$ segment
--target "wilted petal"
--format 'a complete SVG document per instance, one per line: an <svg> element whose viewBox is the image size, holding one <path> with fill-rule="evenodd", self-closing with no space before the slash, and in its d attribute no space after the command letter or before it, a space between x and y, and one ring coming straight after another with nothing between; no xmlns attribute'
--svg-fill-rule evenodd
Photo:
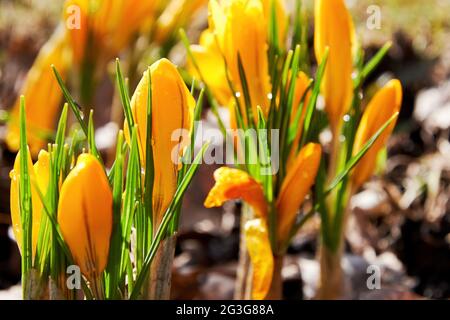
<svg viewBox="0 0 450 320"><path fill-rule="evenodd" d="M292 166L287 173L282 185L276 204L278 217L277 217L278 241L281 242L287 237L295 221L296 216L299 209L315 180L321 158L321 148L320 144L310 143L301 149Z"/></svg>
<svg viewBox="0 0 450 320"><path fill-rule="evenodd" d="M214 176L216 182L214 186L210 191L204 203L207 208L220 206L228 200L241 199L250 205L254 210L257 216L262 217L266 217L267 211L267 206L262 187L260 184L244 171L237 169L225 167L221 167L215 171Z"/></svg>
<svg viewBox="0 0 450 320"><path fill-rule="evenodd" d="M396 113L400 111L402 100L402 87L399 80L394 79L390 81L381 89L377 92L368 105L361 119L356 135L353 150L353 155L356 155L363 147L366 142ZM376 161L378 153L385 145L395 126L394 120L384 131L375 142L356 166L352 174L352 179L355 187L357 188L370 178L376 167Z"/></svg>
<svg viewBox="0 0 450 320"><path fill-rule="evenodd" d="M262 218L258 218L247 221L244 227L246 245L248 250L252 265L253 276L252 287L252 298L258 300L264 299L266 296L271 286L274 266L274 260L269 239L269 234L266 221Z"/></svg>
<svg viewBox="0 0 450 320"><path fill-rule="evenodd" d="M89 154L81 154L78 159L77 164L64 181L61 188L58 209L58 222L64 239L68 246L76 264L80 267L82 273L91 280L99 276L103 271L107 264L113 217L112 208L112 194L107 177L102 166L94 156Z"/></svg>

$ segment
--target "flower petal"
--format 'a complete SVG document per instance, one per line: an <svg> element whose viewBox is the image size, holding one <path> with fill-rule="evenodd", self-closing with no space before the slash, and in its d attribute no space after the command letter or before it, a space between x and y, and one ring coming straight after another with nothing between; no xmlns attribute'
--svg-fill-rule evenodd
<svg viewBox="0 0 450 320"><path fill-rule="evenodd" d="M247 221L244 227L246 245L248 250L253 269L252 294L252 299L260 300L265 298L271 286L274 266L274 260L269 239L269 235L266 220L261 218L258 218Z"/></svg>
<svg viewBox="0 0 450 320"><path fill-rule="evenodd" d="M295 221L296 216L299 209L311 187L314 183L321 159L321 148L320 144L310 143L303 147L297 156L294 163L288 172L283 182L276 204L278 217L277 222L277 227L278 241L281 242L287 237Z"/></svg>
<svg viewBox="0 0 450 320"><path fill-rule="evenodd" d="M54 64L64 79L70 62L70 52L67 45L65 33L63 29L59 28L48 42L44 45L29 72L21 91L27 99L26 117L28 142L31 154L35 157L41 149L45 147L46 142L38 132L45 132L52 131L54 127L54 122L61 105L62 93L59 87L50 65ZM18 151L20 142L18 118L19 120L20 99L17 100L11 112L13 120L8 125L6 140L9 149L13 151Z"/></svg>
<svg viewBox="0 0 450 320"><path fill-rule="evenodd" d="M49 179L49 155L47 151L41 150L38 157L38 160L33 167L30 154L28 152L28 164L31 182L32 214L32 255L35 255L41 222L43 206L41 199L37 190L36 189L36 182L43 196L45 196L47 191ZM20 170L20 150L14 162L14 168L10 173L11 182L10 193L10 207L12 223L12 227L16 241L20 250L22 247L22 222L20 216L20 203L19 192Z"/></svg>
<svg viewBox="0 0 450 320"><path fill-rule="evenodd" d="M400 111L402 100L402 87L399 80L394 79L390 81L382 88L377 92L368 105L361 119L356 135L353 150L353 155L355 155L362 149L364 145L395 113ZM376 167L376 159L379 152L385 145L395 126L395 121L388 126L355 167L352 174L352 180L355 188L359 188L362 184L368 180L373 173Z"/></svg>
<svg viewBox="0 0 450 320"><path fill-rule="evenodd" d="M140 148L141 164L145 165L146 146L152 142L154 166L153 204L156 221L159 222L170 203L176 190L179 165L178 161L185 147L190 141L186 134L192 130L193 112L195 105L195 101L189 91L175 66L168 59L161 59L153 64L150 69L152 85L152 141L146 141L148 88L149 84L148 71L145 72L131 100L131 105L134 119L138 127L138 136ZM124 124L125 139L130 143L130 136L127 124ZM181 135L178 140L173 141L173 134L183 129L188 132L180 132Z"/></svg>
<svg viewBox="0 0 450 320"><path fill-rule="evenodd" d="M258 217L266 217L267 213L267 203L264 196L263 190L260 184L245 172L240 170L226 167L221 167L215 171L214 176L216 182L214 186L210 191L205 201L204 205L208 208L220 206L228 200L241 199L250 205L253 209Z"/></svg>
<svg viewBox="0 0 450 320"><path fill-rule="evenodd" d="M112 194L107 177L102 166L94 156L89 154L83 154L78 157L77 164L64 181L61 188L58 209L58 223L65 241L69 248L76 263L80 268L82 273L91 280L99 276L106 267L108 258L113 216L112 209Z"/></svg>
<svg viewBox="0 0 450 320"><path fill-rule="evenodd" d="M353 89L352 74L353 69L352 50L352 41L354 38L354 31L351 16L346 8L343 0L315 0L315 26L314 43L316 59L320 63L327 47L329 48L329 54L324 76L322 83L322 90L325 100L325 107L333 132L336 131L342 118L350 107Z"/></svg>

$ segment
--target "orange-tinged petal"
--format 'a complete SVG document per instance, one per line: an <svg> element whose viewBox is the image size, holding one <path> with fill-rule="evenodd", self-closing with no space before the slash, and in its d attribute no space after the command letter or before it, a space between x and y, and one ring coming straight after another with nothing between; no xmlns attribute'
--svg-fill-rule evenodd
<svg viewBox="0 0 450 320"><path fill-rule="evenodd" d="M27 135L31 153L34 157L38 154L39 150L45 147L46 142L40 134L54 129L54 122L60 108L62 93L59 87L50 65L54 64L64 78L70 62L70 52L68 49L66 38L63 28L59 28L48 42L44 45L29 72L22 88L21 92L26 98L26 111ZM18 99L15 104L11 112L13 120L9 123L6 138L7 147L13 151L18 151L20 141L18 119L19 119L20 99Z"/></svg>
<svg viewBox="0 0 450 320"><path fill-rule="evenodd" d="M31 182L32 212L32 256L34 257L36 250L40 227L43 207L41 199L37 190L36 189L36 183L39 188L43 196L45 196L48 187L49 175L49 155L47 151L41 150L38 157L38 161L33 166L31 160L30 153L28 153L28 164ZM13 231L20 250L21 250L23 237L22 228L22 224L20 216L20 201L19 192L20 170L20 151L15 158L14 168L10 173L11 182L10 195L10 207Z"/></svg>
<svg viewBox="0 0 450 320"><path fill-rule="evenodd" d="M228 200L241 199L250 205L253 209L258 217L266 217L267 213L267 204L262 187L260 184L244 171L237 169L225 167L221 167L215 171L214 178L216 182L214 186L210 191L205 201L204 205L208 208L220 206Z"/></svg>
<svg viewBox="0 0 450 320"><path fill-rule="evenodd" d="M242 63L245 73L252 105L253 114L256 122L257 118L257 106L260 105L264 113L267 114L270 103L268 95L271 91L270 79L269 77L267 51L268 50L267 37L267 23L265 19L263 7L260 0L234 0L218 2L215 0L211 0L209 8L210 14L209 24L211 31L216 36L220 50L222 51L230 71L230 77L234 84L236 89L241 93L241 99L243 99L243 95L238 66L238 53L241 57ZM244 108L244 100L242 100L241 107Z"/></svg>
<svg viewBox="0 0 450 320"><path fill-rule="evenodd" d="M214 96L221 105L228 105L231 98L231 91L227 82L225 70L225 64L219 48L212 32L208 29L202 32L199 42L199 45L192 45L191 50L198 67L200 69L201 77L198 73L192 61L189 59L187 67L189 72L198 79L202 77L212 92Z"/></svg>
<svg viewBox="0 0 450 320"><path fill-rule="evenodd" d="M253 299L260 300L265 298L271 286L274 266L274 261L269 238L269 234L266 221L262 218L258 218L247 221L244 227L246 245L248 250L253 269L252 296Z"/></svg>
<svg viewBox="0 0 450 320"><path fill-rule="evenodd" d="M353 155L355 155L362 149L364 145L395 113L400 111L402 100L402 87L399 80L394 79L390 81L382 88L377 92L368 105L361 119L356 135L353 150ZM376 159L379 152L385 145L395 126L394 120L384 131L375 142L356 166L352 174L352 180L355 188L359 187L370 178L376 167Z"/></svg>
<svg viewBox="0 0 450 320"><path fill-rule="evenodd" d="M352 58L352 40L354 36L353 24L349 13L346 8L343 0L315 0L315 26L314 43L316 59L320 63L327 47L329 48L329 54L321 89L325 100L325 106L331 126L334 134L339 127L340 122L350 106L351 102L353 89L352 76L353 65Z"/></svg>
<svg viewBox="0 0 450 320"><path fill-rule="evenodd" d="M159 222L170 203L176 190L179 164L173 158L174 152L181 156L185 146L191 141L184 134L179 140L173 141L172 134L177 130L184 129L190 132L192 128L193 112L195 105L195 101L182 79L175 65L166 59L161 59L153 64L150 69L152 85L152 142L146 141L148 88L149 84L148 71L145 72L131 100L131 105L134 119L138 127L138 138L140 147L141 163L145 165L146 146L151 142L153 150L154 170L153 202L155 218ZM125 126L125 138L129 144L130 136L127 123Z"/></svg>
<svg viewBox="0 0 450 320"><path fill-rule="evenodd" d="M306 92L308 89L310 81L309 77L303 72L299 72L295 85L295 93L292 108L291 125L294 121L299 111L300 103L303 97L306 93L303 104L303 107L301 111L301 115L299 121L298 131L292 144L291 150L288 159L288 169L292 166L298 151L299 144L302 133L304 120L311 93L310 91Z"/></svg>
<svg viewBox="0 0 450 320"><path fill-rule="evenodd" d="M321 157L321 147L319 144L309 143L301 149L296 158L294 163L287 173L282 185L276 204L278 217L277 220L277 227L278 241L281 242L287 237L295 221L296 216L299 209L315 180L320 163Z"/></svg>
<svg viewBox="0 0 450 320"><path fill-rule="evenodd" d="M76 264L80 267L82 273L91 280L99 276L103 271L107 264L112 226L112 194L107 177L102 166L94 156L89 154L83 154L78 157L77 164L64 181L61 188L58 209L58 222L64 239L68 246Z"/></svg>

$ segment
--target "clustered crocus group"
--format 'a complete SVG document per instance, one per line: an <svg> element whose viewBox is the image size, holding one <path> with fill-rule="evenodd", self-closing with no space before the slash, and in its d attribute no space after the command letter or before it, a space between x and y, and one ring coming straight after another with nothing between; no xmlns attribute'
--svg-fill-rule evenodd
<svg viewBox="0 0 450 320"><path fill-rule="evenodd" d="M320 257L321 275L318 298L340 298L343 293L341 261L349 198L374 174L377 158L392 132L402 103L402 88L399 80L394 79L385 84L362 109L361 90L362 78L351 76L362 72L354 65L355 29L343 0L315 0L314 51L318 66L316 80L312 76L300 47L308 44L289 42L289 16L282 0L209 0L208 28L201 35L198 45L187 46L189 74L203 82L210 104L227 107L230 115L229 129L276 129L280 131L280 170L263 175L258 171L261 164L248 163L246 141L253 150L265 149L269 158L272 146L237 135L234 146L245 165L219 168L214 174L215 183L204 203L208 208L222 205L226 201L239 199L243 201L241 259L248 255L251 263L247 270L237 270L243 274L236 298L282 299L282 276L283 258L292 238L304 222L316 212L320 213L322 224ZM22 91L27 98L26 119L28 130L19 125L19 112L25 110L23 100L15 105L6 140L10 148L19 151L11 175L11 211L14 233L23 255L31 255L31 261L47 252L38 243L48 228L55 228L50 237L54 244L59 231L73 261L80 269L95 299L131 297L170 298L170 269L166 266L172 262L180 205L172 202L180 197L179 188L186 185L189 168L173 161L173 149L178 146L177 156L180 160L191 150L190 139L172 140L173 131L184 129L193 134L198 105L183 80L176 66L166 59L160 59L145 71L130 101L126 89L121 90L125 119L118 144L114 168L106 169L98 152L88 136L89 151L73 152L74 146L54 144L44 151L45 138L35 134L33 127L52 131L62 93L49 65L54 64L66 80L75 67L81 75L81 86L94 83L86 78L86 72L104 68L104 64L127 46L138 32L153 30L157 41L169 38L173 29L186 24L190 13L200 8L204 1L159 1L97 1L67 0L65 9L74 5L81 9L81 30L68 30L61 26L42 50L29 74ZM319 91L323 97L328 127L332 135L332 142L323 148L316 130L321 118L316 106ZM127 185L131 166L136 166L135 186ZM145 248L141 253L131 244L134 237ZM118 239L122 253L113 251L113 239ZM148 273L138 274L146 263L153 263ZM133 286L150 283L147 288L133 290ZM53 209L55 221L42 224L43 219L52 218ZM128 164L122 160L126 153L129 158ZM39 159L33 166L31 155ZM118 271L111 263L121 263ZM157 238L159 248L151 246ZM31 149L23 148L25 140ZM25 198L31 209L22 203Z"/></svg>

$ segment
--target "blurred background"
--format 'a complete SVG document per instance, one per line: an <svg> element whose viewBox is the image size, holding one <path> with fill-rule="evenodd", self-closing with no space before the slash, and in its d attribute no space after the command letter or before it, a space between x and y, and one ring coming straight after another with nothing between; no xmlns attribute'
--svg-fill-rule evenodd
<svg viewBox="0 0 450 320"><path fill-rule="evenodd" d="M396 131L388 144L388 159L384 174L368 183L363 190L352 199L353 216L346 237L346 255L343 265L350 284L352 298L358 299L450 299L450 6L450 0L348 0L347 4L353 17L367 60L389 39L394 43L392 49L368 82L368 90L387 77L393 76L400 79L405 90L402 111ZM15 156L4 144L6 113L15 103L25 78L39 51L53 33L60 20L64 1L42 0L0 0L0 299L20 298L20 256L10 228L9 201L10 172ZM213 183L212 176L215 166L203 165L186 195L173 272L172 297L176 299L232 299L239 243L239 203L229 203L222 209L205 209L202 202ZM283 272L283 292L286 299L308 299L313 297L318 275L318 266L315 259L320 221L313 218L299 233L289 249ZM106 62L104 75L99 79L92 102L96 109L95 118L99 147L106 156L109 152L122 117L114 111L118 102L114 90L114 65ZM156 52L148 42L134 39L129 48L116 53L124 62L131 61L136 50L140 53L133 69L139 76L158 54L167 56L182 69L185 62L185 51L175 35L170 41L170 45ZM184 26L192 43L197 43L199 34L207 25L206 0L187 19ZM367 266L371 264L379 265L382 271L382 290L368 290L366 284ZM313 25L313 0L307 0L306 4L309 10L310 40L312 45ZM370 20L377 9L380 14L379 25ZM214 123L206 105L204 117L214 127ZM288 6L292 8L294 0L287 0Z"/></svg>

